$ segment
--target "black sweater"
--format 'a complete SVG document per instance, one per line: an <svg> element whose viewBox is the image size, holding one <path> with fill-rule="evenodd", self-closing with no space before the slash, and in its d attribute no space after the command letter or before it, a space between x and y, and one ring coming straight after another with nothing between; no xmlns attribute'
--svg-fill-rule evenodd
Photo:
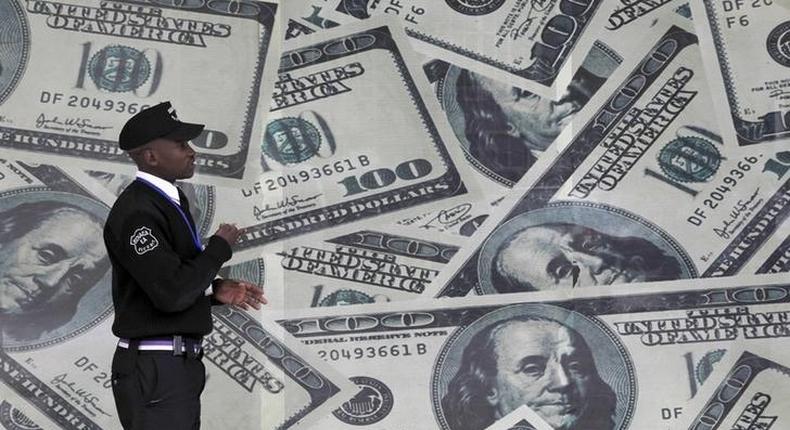
<svg viewBox="0 0 790 430"><path fill-rule="evenodd" d="M202 253L193 241L191 230L173 202L148 185L135 181L124 190L113 205L104 227L104 239L113 269L112 292L115 314L112 329L116 336L124 338L176 335L203 336L212 330L211 309L211 298L205 295L205 291L217 274L222 264L230 259L232 251L226 240L213 235ZM183 210L190 223L194 224L188 210Z"/></svg>

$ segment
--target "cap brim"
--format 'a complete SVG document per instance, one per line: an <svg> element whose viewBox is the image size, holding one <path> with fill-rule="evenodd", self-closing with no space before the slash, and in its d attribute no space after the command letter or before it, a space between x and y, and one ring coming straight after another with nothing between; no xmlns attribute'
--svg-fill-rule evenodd
<svg viewBox="0 0 790 430"><path fill-rule="evenodd" d="M168 139L176 141L188 141L193 139L200 135L203 130L205 126L203 124L199 124L180 122L174 130L162 137Z"/></svg>

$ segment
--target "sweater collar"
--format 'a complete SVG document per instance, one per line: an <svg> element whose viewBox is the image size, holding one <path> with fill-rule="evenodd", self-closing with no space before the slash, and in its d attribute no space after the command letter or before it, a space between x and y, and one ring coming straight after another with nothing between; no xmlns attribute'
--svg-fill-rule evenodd
<svg viewBox="0 0 790 430"><path fill-rule="evenodd" d="M137 171L136 178L146 181L157 188L168 196L172 200L176 203L180 205L180 199L177 187L172 183L166 180L146 172L141 171Z"/></svg>

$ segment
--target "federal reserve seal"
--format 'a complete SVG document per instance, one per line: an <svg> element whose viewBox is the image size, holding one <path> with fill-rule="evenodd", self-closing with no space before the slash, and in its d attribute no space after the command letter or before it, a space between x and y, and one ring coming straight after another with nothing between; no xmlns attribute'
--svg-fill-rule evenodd
<svg viewBox="0 0 790 430"><path fill-rule="evenodd" d="M97 87L112 92L127 92L135 90L148 80L151 70L151 64L142 51L133 48L120 45L112 45L102 49L92 56L89 62L89 75Z"/></svg>
<svg viewBox="0 0 790 430"><path fill-rule="evenodd" d="M768 52L772 59L778 63L786 67L790 67L790 21L785 21L779 25L770 32L766 42Z"/></svg>
<svg viewBox="0 0 790 430"><path fill-rule="evenodd" d="M445 0L448 5L454 10L462 14L472 16L485 15L495 11L501 7L505 2L505 0Z"/></svg>
<svg viewBox="0 0 790 430"><path fill-rule="evenodd" d="M342 404L340 408L336 409L333 413L336 418L345 423L353 425L369 425L380 421L386 417L391 411L394 403L392 392L385 384L378 380L370 377L360 376L349 378L362 389L350 400Z"/></svg>
<svg viewBox="0 0 790 430"><path fill-rule="evenodd" d="M321 136L317 127L305 119L289 117L272 121L267 126L262 147L262 151L280 164L296 164L310 159L318 153L321 142Z"/></svg>
<svg viewBox="0 0 790 430"><path fill-rule="evenodd" d="M692 136L685 136L674 140L662 148L657 159L662 170L670 179L680 182L703 182L708 180L718 171L722 158L718 149L706 139Z"/></svg>
<svg viewBox="0 0 790 430"><path fill-rule="evenodd" d="M333 292L322 299L319 304L320 307L326 307L342 305L365 304L374 303L375 299L371 296L356 290L346 289Z"/></svg>

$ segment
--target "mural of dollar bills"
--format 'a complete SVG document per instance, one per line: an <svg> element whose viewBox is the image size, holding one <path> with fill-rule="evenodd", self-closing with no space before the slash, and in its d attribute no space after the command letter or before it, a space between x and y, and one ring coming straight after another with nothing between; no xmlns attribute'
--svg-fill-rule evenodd
<svg viewBox="0 0 790 430"><path fill-rule="evenodd" d="M220 305L212 308L213 331L203 339L207 384L202 396L201 420L203 429L542 430L790 429L790 274L790 1L779 0L0 0L0 429L120 429L110 370L114 350L112 272L101 233L114 201L134 179L136 164L117 144L120 129L131 116L162 101L171 101L184 121L207 124L202 134L190 142L197 154L195 176L179 182L200 238L208 239L222 223L234 223L243 231L219 277L248 281L262 288L270 303L259 310Z"/></svg>

